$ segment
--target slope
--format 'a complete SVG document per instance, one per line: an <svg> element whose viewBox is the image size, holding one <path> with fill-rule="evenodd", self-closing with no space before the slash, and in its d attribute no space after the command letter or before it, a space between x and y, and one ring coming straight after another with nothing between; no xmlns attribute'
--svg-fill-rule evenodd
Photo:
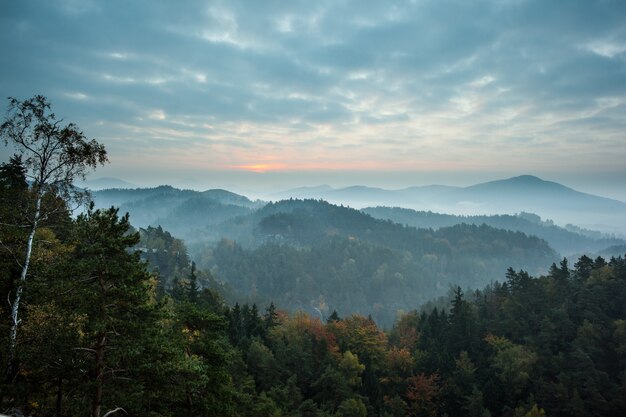
<svg viewBox="0 0 626 417"><path fill-rule="evenodd" d="M396 207L369 207L361 210L373 217L420 228L439 228L463 223L476 225L485 224L496 228L514 231L519 231L529 235L533 235L545 240L556 250L564 256L568 256L585 253L593 253L610 246L624 243L623 239L600 235L596 237L587 236L555 225L550 221L542 221L540 217L529 213L520 213L516 215L486 215L462 216L421 211Z"/></svg>
<svg viewBox="0 0 626 417"><path fill-rule="evenodd" d="M379 220L357 210L314 200L287 200L270 204L247 216L229 220L221 225L225 238L214 247L195 254L199 267L211 270L214 275L229 284L244 299L262 302L272 300L292 310L300 309L314 313L335 309L342 314L357 312L371 315L380 323L387 325L392 323L398 312L445 293L451 285L477 288L502 277L503 272L510 266L536 273L543 271L545 266L556 260L556 254L545 241L522 233L496 229L488 226L458 225L437 230L408 227L389 221ZM229 236L227 224L240 226ZM242 238L247 244L243 246L233 238Z"/></svg>

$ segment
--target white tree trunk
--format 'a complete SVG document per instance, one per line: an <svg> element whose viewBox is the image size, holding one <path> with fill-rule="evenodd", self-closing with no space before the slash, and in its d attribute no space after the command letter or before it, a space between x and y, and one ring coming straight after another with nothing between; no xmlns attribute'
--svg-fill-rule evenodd
<svg viewBox="0 0 626 417"><path fill-rule="evenodd" d="M12 322L10 334L9 351L7 369L7 375L11 377L13 363L15 358L15 354L17 335L17 330L20 322L19 315L19 308L24 285L26 280L31 257L34 239L37 229L40 216L42 195L39 190L37 194L35 212L31 229L28 237L25 258L16 292L15 298L12 304Z"/></svg>

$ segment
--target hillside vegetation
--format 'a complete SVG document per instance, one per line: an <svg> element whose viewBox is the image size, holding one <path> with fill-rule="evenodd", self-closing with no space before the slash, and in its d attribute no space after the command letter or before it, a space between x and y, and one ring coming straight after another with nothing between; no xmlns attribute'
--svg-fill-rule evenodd
<svg viewBox="0 0 626 417"><path fill-rule="evenodd" d="M199 268L208 269L226 283L243 299L263 303L273 300L284 308L320 314L323 318L334 309L343 314L354 312L371 316L380 324L390 326L397 314L445 293L453 286L477 288L500 278L508 266L539 272L556 259L556 254L545 241L519 233L497 229L488 226L458 225L437 230L406 227L392 222L379 220L353 209L313 200L287 200L268 205L241 222L248 226L238 229L238 233L197 256ZM237 239L242 239L248 247L240 245Z"/></svg>
<svg viewBox="0 0 626 417"><path fill-rule="evenodd" d="M614 237L610 237L597 232L593 234L579 228L572 226L565 228L557 226L551 221L544 221L537 215L522 212L515 215L485 215L463 216L435 213L427 211L418 211L397 207L369 207L361 210L376 218L390 220L394 222L420 228L431 228L435 229L463 223L479 225L484 224L501 229L523 232L528 235L536 236L546 241L562 255L567 256L592 252L600 252L611 246L623 244L625 240Z"/></svg>

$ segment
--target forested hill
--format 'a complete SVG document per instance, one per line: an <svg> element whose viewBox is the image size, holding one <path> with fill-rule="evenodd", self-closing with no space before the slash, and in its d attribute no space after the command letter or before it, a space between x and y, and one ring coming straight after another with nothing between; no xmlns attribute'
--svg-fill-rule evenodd
<svg viewBox="0 0 626 417"><path fill-rule="evenodd" d="M388 220L377 219L361 211L319 200L286 200L266 204L221 190L211 190L203 193L164 186L145 190L107 190L94 193L98 205L121 203L121 212L130 211L132 223L137 226L157 225L174 236L183 239L200 270L211 270L214 277L228 287L228 301L254 300L264 304L273 300L291 311L300 309L325 316L331 308L343 314L355 312L370 314L381 324L390 325L398 312L446 293L453 284L473 289L502 278L502 271L511 266L534 273L546 272L544 268L559 257L544 240L518 232L503 230L485 225L458 225L437 229L408 227ZM166 288L170 288L174 279L165 263L160 268Z"/></svg>
<svg viewBox="0 0 626 417"><path fill-rule="evenodd" d="M431 228L435 229L463 223L480 225L485 224L496 228L522 232L526 234L536 236L545 240L562 255L566 256L601 252L612 246L624 244L624 240L619 238L604 236L598 233L599 236L589 236L554 225L551 221L543 221L539 216L528 213L520 213L516 215L487 215L463 216L435 213L428 211L419 211L397 207L369 207L361 210L376 218L390 220L394 222L420 228Z"/></svg>
<svg viewBox="0 0 626 417"><path fill-rule="evenodd" d="M107 190L94 193L98 205L121 204L121 212L130 211L132 223L137 226L157 225L174 236L183 239L200 270L211 270L214 277L228 287L228 301L254 300L264 304L273 300L289 310L299 309L324 316L333 308L344 314L355 312L370 314L381 324L390 325L398 312L446 293L453 284L468 288L477 288L500 278L508 266L539 274L558 257L555 251L542 239L522 233L483 225L456 225L437 229L412 227L373 217L365 212L319 200L286 200L265 204L222 190L210 190L203 193L164 186L145 190ZM164 276L166 288L171 287L173 277Z"/></svg>
<svg viewBox="0 0 626 417"><path fill-rule="evenodd" d="M152 198L160 202L158 199L176 199L182 201L192 197L203 196L210 198L223 203L251 207L256 207L260 206L246 197L223 189L213 189L202 192L200 191L180 189L167 185L162 185L157 187L151 188L119 189L107 189L93 192L94 198L98 206L112 206L121 207L125 204L136 202Z"/></svg>
<svg viewBox="0 0 626 417"><path fill-rule="evenodd" d="M106 208L113 206L119 207L121 212L128 212L135 227L160 226L189 242L198 239L202 239L202 230L208 226L217 224L233 217L249 214L255 209L260 207L265 203L258 201L252 201L246 197L222 189L213 189L202 192L191 190L182 190L169 186L160 186L153 188L125 189L110 189L93 192L93 196L97 207Z"/></svg>
<svg viewBox="0 0 626 417"><path fill-rule="evenodd" d="M489 248L476 245L476 253L490 251L501 256L498 245L504 242L530 251L535 250L544 255L553 253L552 249L543 240L487 226L475 227L460 225L440 231L434 231L429 228L408 227L392 221L377 219L365 213L348 207L338 206L323 201L309 200L286 200L276 203L270 203L255 214L258 222L255 232L257 239L298 244L302 245L320 243L333 236L341 236L414 253L442 252L447 240L454 245L465 239L489 244Z"/></svg>
<svg viewBox="0 0 626 417"><path fill-rule="evenodd" d="M225 236L236 240L244 246L252 246L264 239L262 232L272 233L272 229L280 222L288 223L292 211L304 212L313 200L296 200L290 199L267 204L262 201L252 201L244 196L224 190L208 190L203 192L177 189L170 186L160 186L155 188L133 189L108 189L94 192L94 199L97 207L104 208L119 206L121 212L129 212L133 223L136 227L161 226L190 245L217 241ZM404 208L370 207L362 210L373 217L419 228L437 228L462 223L487 225L537 236L545 240L563 256L578 256L583 253L609 254L602 251L611 246L624 244L624 240L609 237L598 232L586 231L575 226L563 228L532 214L459 216L412 210ZM291 236L300 241L310 238L317 232L332 233L333 221L346 231L353 221L373 232L379 227L365 218L353 218L354 214L345 207L328 204L324 206L318 204L315 208L316 212L307 232L305 225L299 225L299 236ZM259 229L259 220L274 214L274 219L268 219ZM287 238L290 233L277 233Z"/></svg>
<svg viewBox="0 0 626 417"><path fill-rule="evenodd" d="M226 306L215 291L198 288L194 268L168 292L158 292L158 282L130 249L140 238L130 231L128 220L113 209L103 212L90 210L84 215L49 225L36 242L28 300L24 307L13 374L0 380L0 410L16 416L87 416L94 403L111 415L116 410L134 416L254 416L265 417L466 416L539 417L543 416L622 417L626 411L626 303L626 261L620 257L609 260L582 257L572 265L565 261L549 268L549 273L535 279L524 271L502 270L503 279L481 290L464 293L458 286L446 308L417 312L418 297L386 333L374 321L359 314L330 314L319 319L325 303L319 299L314 316L301 312L289 314L272 304L261 310L254 304ZM0 296L5 299L19 275L11 249L21 247L23 230L11 231L1 224L0 235L7 245L0 246ZM341 258L358 239L334 237L325 256ZM9 320L0 321L0 359L7 360ZM163 239L177 243L161 229L144 231L151 246L160 247ZM368 256L358 261L376 263L377 254L391 249L364 245ZM281 263L280 254L269 252L258 257ZM14 207L0 204L0 211L9 219ZM9 317L10 306L3 302L0 317ZM241 249L232 249L239 253L232 261L248 259ZM185 251L180 245L168 246L168 253ZM293 257L316 249L293 249ZM464 225L468 230L491 228ZM313 257L316 268L326 268ZM358 262L348 260L347 270ZM407 258L411 254L391 252Z"/></svg>
<svg viewBox="0 0 626 417"><path fill-rule="evenodd" d="M502 278L503 271L511 266L539 273L558 257L545 241L522 233L496 229L488 226L458 225L437 230L408 227L374 218L360 211L315 200L288 200L269 205L247 217L229 221L241 226L230 240L223 240L215 247L195 252L200 268L210 269L214 275L232 287L236 293L261 303L272 300L290 310L303 310L324 316L334 309L343 314L353 313L370 314L379 323L390 326L398 313L447 292L451 285L476 288ZM250 244L242 246L237 238L242 238Z"/></svg>

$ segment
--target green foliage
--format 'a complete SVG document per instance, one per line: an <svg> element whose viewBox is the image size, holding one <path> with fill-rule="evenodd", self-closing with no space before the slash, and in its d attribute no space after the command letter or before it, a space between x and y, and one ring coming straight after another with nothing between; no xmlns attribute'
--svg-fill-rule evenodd
<svg viewBox="0 0 626 417"><path fill-rule="evenodd" d="M537 406L536 404L532 404L534 405L528 410L527 411L524 407L520 407L516 408L515 413L512 415L515 417L545 417L546 415L545 411Z"/></svg>
<svg viewBox="0 0 626 417"><path fill-rule="evenodd" d="M357 387L361 385L361 375L366 367L359 362L358 356L349 351L343 352L343 354L338 366L348 384L353 387Z"/></svg>
<svg viewBox="0 0 626 417"><path fill-rule="evenodd" d="M266 304L272 299L287 310L303 309L311 314L320 314L323 320L334 309L342 316L352 313L369 314L381 325L390 327L400 311L407 311L445 292L451 284L478 287L497 279L508 266L530 266L538 272L557 257L544 241L523 234L494 229L487 226L461 225L438 230L416 229L375 219L355 210L322 202L292 200L267 205L248 219L258 225L248 233L254 238L250 248L228 239L221 240L214 249L204 255L201 265L212 271L231 286L240 298ZM250 236L242 238L249 242Z"/></svg>
<svg viewBox="0 0 626 417"><path fill-rule="evenodd" d="M230 415L235 413L234 393L228 368L232 350L226 339L225 320L213 311L221 311L221 304L215 305L211 291L189 292L177 304L167 297L158 302L156 295L156 281L146 270L146 266L137 253L130 250L139 241L139 235L131 232L127 216L119 217L115 209L104 211L90 209L74 221L64 244L44 229L46 246L35 250L33 268L37 273L31 283L23 320L23 331L18 340L20 346L17 377L2 387L2 409L16 407L31 415L100 415L120 405L129 413L145 415Z"/></svg>
<svg viewBox="0 0 626 417"><path fill-rule="evenodd" d="M58 218L67 219L67 206L69 202L82 202L89 194L74 187L73 181L78 178L84 179L87 171L107 162L107 156L104 146L94 140L88 140L73 122L65 124L62 119L57 119L47 98L41 95L21 101L10 97L6 119L0 126L0 137L5 144L11 146L18 154L7 164L3 164L4 191L14 191L17 195L13 209L20 214L19 219L14 216L7 216L7 220L19 221L11 223L2 222L4 226L28 229L28 236L22 249L22 256L13 255L21 270L18 282L11 283L9 290L11 295L8 299L11 306L11 323L8 341L9 347L7 354L7 379L15 376L14 367L16 359L18 330L22 322L20 310L23 295L28 279L33 273L29 270L32 259L34 242L38 231L44 224ZM26 181L27 189L22 188Z"/></svg>
<svg viewBox="0 0 626 417"><path fill-rule="evenodd" d="M492 365L496 370L498 376L514 394L519 395L530 379L531 372L533 367L537 361L537 355L524 346L514 344L505 338L491 335L486 335L485 340L495 351L495 355L492 360Z"/></svg>
<svg viewBox="0 0 626 417"><path fill-rule="evenodd" d="M65 123L52 112L51 105L47 98L41 95L37 95L22 101L10 97L6 119L0 126L0 136L5 143L14 147L21 157L21 162L26 176L32 183L32 188L40 195L51 193L61 196L66 200L81 193L73 187L73 181L78 178L84 178L86 173L107 161L107 155L104 146L93 139L89 140L74 123Z"/></svg>
<svg viewBox="0 0 626 417"><path fill-rule="evenodd" d="M367 410L365 405L360 398L350 398L343 401L338 408L336 415L339 417L365 417L367 414Z"/></svg>
<svg viewBox="0 0 626 417"><path fill-rule="evenodd" d="M174 286L174 282L186 278L190 273L190 262L186 247L182 240L175 238L168 232L159 227L149 227L145 229L139 229L140 240L136 246L141 252L141 258L147 261L151 271L158 274L160 279L160 284L165 288L170 289Z"/></svg>

